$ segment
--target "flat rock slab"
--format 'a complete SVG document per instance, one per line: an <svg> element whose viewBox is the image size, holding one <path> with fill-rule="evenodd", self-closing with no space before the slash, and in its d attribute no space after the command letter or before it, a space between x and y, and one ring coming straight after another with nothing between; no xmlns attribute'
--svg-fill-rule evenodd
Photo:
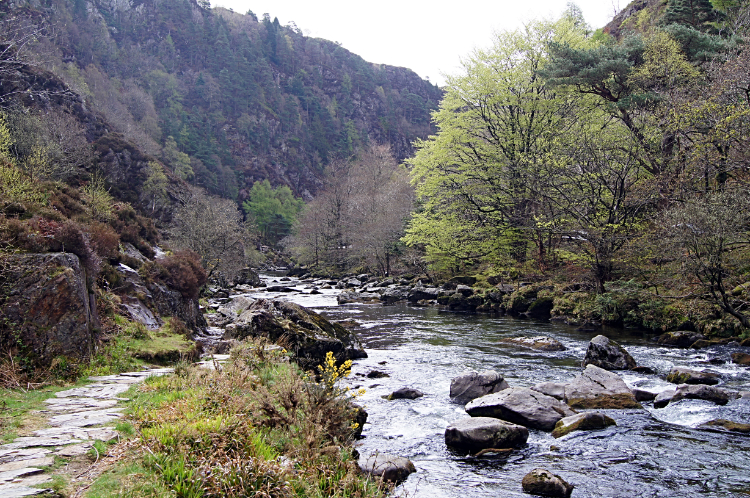
<svg viewBox="0 0 750 498"><path fill-rule="evenodd" d="M116 398L121 394L125 392L130 388L130 384L94 384L89 386L75 388L68 390L55 393L55 396L59 398L78 397L83 397L103 399L112 399Z"/></svg>
<svg viewBox="0 0 750 498"><path fill-rule="evenodd" d="M57 456L64 457L73 457L83 455L89 452L89 451L93 446L93 442L85 442L83 443L67 446L53 453Z"/></svg>
<svg viewBox="0 0 750 498"><path fill-rule="evenodd" d="M27 459L0 464L0 473L2 473L20 469L28 467L46 467L51 465L55 462L53 457L43 457L41 458Z"/></svg>
<svg viewBox="0 0 750 498"><path fill-rule="evenodd" d="M27 486L15 485L0 485L0 498L19 498L29 496L37 496L39 495L48 494L50 490L37 488L32 488Z"/></svg>
<svg viewBox="0 0 750 498"><path fill-rule="evenodd" d="M466 411L473 417L491 417L500 419L527 427L547 431L552 431L556 423L564 417L576 414L567 405L552 397L527 388L510 388L502 391L475 399L466 405Z"/></svg>
<svg viewBox="0 0 750 498"><path fill-rule="evenodd" d="M70 397L68 398L50 398L44 402L49 405L49 410L56 412L68 412L73 411L78 412L90 410L98 410L111 408L117 405L118 399L100 399L85 397L80 398L76 397Z"/></svg>
<svg viewBox="0 0 750 498"><path fill-rule="evenodd" d="M12 443L5 444L0 446L0 450L26 449L27 448L61 446L80 442L82 441L68 437L20 437L15 439Z"/></svg>
<svg viewBox="0 0 750 498"><path fill-rule="evenodd" d="M413 464L409 459L385 453L377 453L365 458L360 456L358 464L362 472L376 477L380 477L385 481L397 483L406 479L408 475L417 471Z"/></svg>
<svg viewBox="0 0 750 498"><path fill-rule="evenodd" d="M498 419L487 417L472 417L454 422L447 427L445 433L445 439L446 445L460 450L475 452L490 448L499 449L504 449L516 447L525 444L529 435L528 428Z"/></svg>
<svg viewBox="0 0 750 498"><path fill-rule="evenodd" d="M97 410L59 415L53 417L49 419L49 424L54 427L84 427L94 425L102 425L114 420L122 417L122 412L125 408L122 407L118 408L113 408L105 410Z"/></svg>
<svg viewBox="0 0 750 498"><path fill-rule="evenodd" d="M42 458L49 454L50 450L39 448L24 448L20 449L0 449L0 464L31 459Z"/></svg>
<svg viewBox="0 0 750 498"><path fill-rule="evenodd" d="M62 426L38 430L33 433L37 436L44 437L60 437L67 436L71 438L82 440L95 440L108 441L118 437L118 432L112 428L106 427L88 427Z"/></svg>
<svg viewBox="0 0 750 498"><path fill-rule="evenodd" d="M43 470L39 468L33 467L23 467L21 468L3 472L0 472L0 482L7 483L17 480L19 478L36 474L43 472Z"/></svg>
<svg viewBox="0 0 750 498"><path fill-rule="evenodd" d="M607 409L642 408L641 404L637 402L632 392L618 375L589 363L582 373L565 387L565 402L573 408L592 409Z"/></svg>
<svg viewBox="0 0 750 498"><path fill-rule="evenodd" d="M120 376L126 377L149 378L147 377L167 375L174 372L174 368L162 368L160 369L155 369L147 370L136 372L129 372L121 373Z"/></svg>

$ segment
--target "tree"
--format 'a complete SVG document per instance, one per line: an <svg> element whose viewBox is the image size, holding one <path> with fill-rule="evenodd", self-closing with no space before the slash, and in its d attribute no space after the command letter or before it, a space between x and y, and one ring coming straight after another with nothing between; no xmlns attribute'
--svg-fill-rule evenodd
<svg viewBox="0 0 750 498"><path fill-rule="evenodd" d="M372 145L350 160L334 160L327 170L324 189L317 197L307 204L296 226L294 235L286 240L285 244L300 261L321 267L344 271L349 268L363 266L386 276L391 272L394 257L399 249L399 241L404 232L404 225L413 207L413 190L409 183L408 172L395 161L388 146Z"/></svg>
<svg viewBox="0 0 750 498"><path fill-rule="evenodd" d="M579 117L572 113L576 100L563 92L556 92L540 78L538 72L546 64L548 44L555 42L575 45L584 43L584 30L576 27L575 20L565 17L557 22L536 22L527 24L522 30L499 34L490 50L479 50L463 62L463 74L449 78L447 93L433 117L440 132L428 140L416 142L417 154L407 162L412 165L412 180L415 185L420 208L413 217L404 240L410 245L424 245L430 260L441 268L454 270L480 260L501 267L526 260L528 243L536 243L539 263L543 267L548 248L535 219L547 209L535 192L539 182L539 165L554 153L559 140Z"/></svg>
<svg viewBox="0 0 750 498"><path fill-rule="evenodd" d="M750 226L750 198L746 188L735 187L693 198L672 208L665 214L663 235L672 243L675 249L673 253L681 265L680 270L693 277L697 286L708 295L709 299L740 321L743 327L750 328L749 303L731 293L737 284L745 283L738 278L745 272L750 259L748 252L750 241L748 230Z"/></svg>
<svg viewBox="0 0 750 498"><path fill-rule="evenodd" d="M680 24L688 26L701 31L712 28L711 23L714 23L720 19L721 13L715 10L710 0L670 0L660 23L664 25L675 24Z"/></svg>
<svg viewBox="0 0 750 498"><path fill-rule="evenodd" d="M296 198L288 186L271 187L270 183L267 179L260 182L255 182L249 194L248 200L243 202L243 208L245 212L259 230L262 239L265 243L274 244L288 234L304 204L303 199Z"/></svg>
<svg viewBox="0 0 750 498"><path fill-rule="evenodd" d="M242 217L233 201L210 196L200 189L192 188L182 195L174 212L172 225L169 231L170 241L174 249L189 249L200 256L202 266L206 269L208 278L217 278L221 275L231 281L235 274L246 265L245 249L253 242L254 237L248 226L242 221Z"/></svg>

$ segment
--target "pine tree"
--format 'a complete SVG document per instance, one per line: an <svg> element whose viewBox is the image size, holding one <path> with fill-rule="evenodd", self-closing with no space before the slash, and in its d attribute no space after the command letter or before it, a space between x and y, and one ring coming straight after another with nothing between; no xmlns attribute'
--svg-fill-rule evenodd
<svg viewBox="0 0 750 498"><path fill-rule="evenodd" d="M710 0L670 0L667 8L660 22L662 25L679 24L689 26L700 31L707 31L713 29L710 23L715 22L719 19L720 13L715 10Z"/></svg>

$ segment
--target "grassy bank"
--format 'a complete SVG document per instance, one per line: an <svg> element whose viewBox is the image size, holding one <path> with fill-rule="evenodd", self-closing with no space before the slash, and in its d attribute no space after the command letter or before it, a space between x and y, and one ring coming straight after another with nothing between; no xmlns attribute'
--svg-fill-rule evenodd
<svg viewBox="0 0 750 498"><path fill-rule="evenodd" d="M359 475L352 446L353 436L357 433L356 410L350 405L351 395L335 386L337 378L346 373L346 367L327 366L319 382L310 379L293 364L282 350L267 350L257 343L235 348L229 362L216 371L180 364L173 375L151 379L132 389L129 416L137 435L136 444L131 443L118 461L99 477L83 496L223 497L228 496L289 497L383 497L389 488Z"/></svg>

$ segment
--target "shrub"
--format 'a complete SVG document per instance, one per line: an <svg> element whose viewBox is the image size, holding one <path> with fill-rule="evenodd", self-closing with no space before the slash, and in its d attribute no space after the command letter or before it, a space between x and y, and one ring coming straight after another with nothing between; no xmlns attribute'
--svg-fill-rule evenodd
<svg viewBox="0 0 750 498"><path fill-rule="evenodd" d="M119 245L119 236L111 226L97 222L93 222L89 227L90 238L92 247L95 253L103 258L111 258L116 256Z"/></svg>
<svg viewBox="0 0 750 498"><path fill-rule="evenodd" d="M184 297L196 299L200 289L206 282L206 273L200 263L197 255L190 251L181 251L173 255L159 260L168 273L168 281L172 287L179 291Z"/></svg>

